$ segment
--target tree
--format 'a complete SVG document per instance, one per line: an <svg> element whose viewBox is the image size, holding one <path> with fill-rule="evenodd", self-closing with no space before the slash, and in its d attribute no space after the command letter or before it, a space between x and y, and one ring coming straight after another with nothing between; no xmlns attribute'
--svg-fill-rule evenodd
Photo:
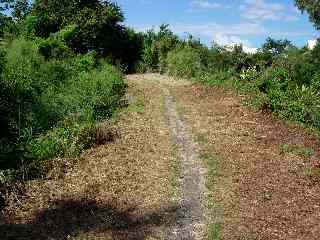
<svg viewBox="0 0 320 240"><path fill-rule="evenodd" d="M16 35L18 32L18 25L17 23L21 20L25 18L25 17L28 13L30 9L30 5L28 1L29 0L0 0L0 36L1 38L5 36L12 35Z"/></svg>
<svg viewBox="0 0 320 240"><path fill-rule="evenodd" d="M118 6L110 1L88 0L51 0L47 1L41 0L35 0L32 8L31 15L37 18L42 28L48 28L47 32L39 33L40 37L46 37L53 33L58 31L69 25L77 24L81 31L82 37L89 38L88 34L92 34L91 41L99 35L103 31L109 28L115 29L123 27L120 25L124 20L123 14Z"/></svg>
<svg viewBox="0 0 320 240"><path fill-rule="evenodd" d="M10 9L14 6L14 1L16 0L0 0L0 11L3 12L4 12Z"/></svg>
<svg viewBox="0 0 320 240"><path fill-rule="evenodd" d="M134 62L141 56L142 42L141 36L123 26L124 17L122 12L118 5L108 0L35 0L30 15L27 17L25 25L28 33L32 33L38 37L47 38L53 33L55 33L69 26L76 26L76 30L72 38L68 42L68 46L77 53L86 53L93 50L97 52L99 56L107 57L115 63L119 63L131 69Z"/></svg>
<svg viewBox="0 0 320 240"><path fill-rule="evenodd" d="M12 15L15 19L19 21L20 20L24 19L26 17L30 10L30 5L28 0L16 0L14 4L13 9Z"/></svg>
<svg viewBox="0 0 320 240"><path fill-rule="evenodd" d="M286 40L288 39L280 40L276 40L270 37L268 37L262 47L262 51L265 52L269 52L274 56L280 55L290 48L292 48L294 47L290 40Z"/></svg>
<svg viewBox="0 0 320 240"><path fill-rule="evenodd" d="M319 30L320 30L320 0L295 0L295 4L302 12L306 12L305 11L309 14L310 21L314 23L315 27Z"/></svg>
<svg viewBox="0 0 320 240"><path fill-rule="evenodd" d="M30 4L28 0L0 0L0 11L5 15L10 15L17 20L20 20L24 18L29 12L30 8Z"/></svg>

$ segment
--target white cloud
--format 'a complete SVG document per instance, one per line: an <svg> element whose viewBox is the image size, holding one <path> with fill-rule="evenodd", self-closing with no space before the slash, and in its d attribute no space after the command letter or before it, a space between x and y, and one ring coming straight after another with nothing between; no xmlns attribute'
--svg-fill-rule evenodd
<svg viewBox="0 0 320 240"><path fill-rule="evenodd" d="M318 40L308 40L307 45L310 50L313 50L317 44L318 42Z"/></svg>
<svg viewBox="0 0 320 240"><path fill-rule="evenodd" d="M251 47L251 43L243 37L250 35L259 35L266 34L266 29L256 23L244 23L233 25L221 25L214 23L208 23L210 24L189 25L183 24L179 24L171 25L172 30L177 33L181 34L185 33L189 33L193 35L201 36L205 36L209 38L213 41L220 45L225 46L233 47L236 45L243 45L243 49L245 52L252 53L256 52L258 49Z"/></svg>
<svg viewBox="0 0 320 240"><path fill-rule="evenodd" d="M250 47L251 45L249 41L247 40L242 39L238 36L234 35L226 35L222 33L218 33L213 36L213 40L219 45L224 46L232 50L236 45L242 45L243 49L244 52L249 53L256 53L258 49Z"/></svg>
<svg viewBox="0 0 320 240"><path fill-rule="evenodd" d="M243 44L249 45L249 41L248 40L244 40L239 37L240 36L232 35L225 34L221 32L214 35L213 36L213 40L220 45L225 46L232 46L236 45Z"/></svg>
<svg viewBox="0 0 320 240"><path fill-rule="evenodd" d="M172 31L179 35L184 35L188 33L199 38L208 40L207 43L210 43L210 41L214 41L220 45L234 46L236 44L243 44L243 50L250 53L257 51L256 47L247 39L251 37L262 36L262 37L271 36L275 38L297 37L304 36L310 36L311 33L308 31L280 31L276 29L268 29L263 26L261 22L245 22L237 24L218 24L214 22L208 22L210 23L191 24L173 23L169 26ZM153 28L158 31L158 27L148 26L139 26L134 28L140 31L145 31Z"/></svg>
<svg viewBox="0 0 320 240"><path fill-rule="evenodd" d="M267 32L265 28L259 24L257 23L243 23L232 25L222 25L215 23L206 23L204 24L171 24L170 26L174 32L179 33L189 33L197 35L212 36L216 35L217 34L222 33L225 35L233 35L237 36L244 35L259 35L266 34Z"/></svg>
<svg viewBox="0 0 320 240"><path fill-rule="evenodd" d="M288 14L286 9L285 6L279 3L269 3L265 0L245 0L243 5L242 3L239 8L240 10L240 15L241 17L246 19L255 21L268 20L273 20L294 21L298 20L298 19L297 15Z"/></svg>
<svg viewBox="0 0 320 240"><path fill-rule="evenodd" d="M192 8L209 9L215 9L221 7L221 4L214 2L212 2L208 0L192 0L191 5Z"/></svg>
<svg viewBox="0 0 320 240"><path fill-rule="evenodd" d="M252 54L257 53L258 49L259 48L254 48L243 45L243 51L247 53Z"/></svg>

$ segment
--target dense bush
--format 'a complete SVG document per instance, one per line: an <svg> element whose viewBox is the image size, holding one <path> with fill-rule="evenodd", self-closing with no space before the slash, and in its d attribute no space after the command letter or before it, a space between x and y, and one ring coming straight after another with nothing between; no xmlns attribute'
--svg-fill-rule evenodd
<svg viewBox="0 0 320 240"><path fill-rule="evenodd" d="M69 26L72 26L72 31L68 31L68 39L65 41L66 45L76 53L85 54L90 51L96 51L99 56L109 58L113 64L121 65L124 70L133 71L135 62L139 60L142 53L142 36L132 30L123 26L124 17L119 7L114 3L110 1L86 0L56 0L48 1L36 0L32 6L31 12L26 18L23 24L25 33L27 37L34 36L44 38L48 38L47 42L43 42L43 47L49 51L51 47L57 44L56 37L52 37L52 34L56 33Z"/></svg>
<svg viewBox="0 0 320 240"><path fill-rule="evenodd" d="M97 64L94 52L89 54L56 60L54 55L43 57L43 40L38 42L21 39L16 39L7 47L3 62L3 72L1 76L1 116L0 120L6 131L2 131L0 145L1 150L0 161L0 168L4 169L11 168L17 168L22 160L29 162L46 159L71 153L76 153L93 143L94 122L110 116L119 105L120 99L124 93L126 86L122 79L122 74L112 66L104 63ZM60 39L57 46L63 45Z"/></svg>
<svg viewBox="0 0 320 240"><path fill-rule="evenodd" d="M281 118L303 123L309 126L314 127L319 129L320 123L320 84L318 64L318 45L314 50L298 49L291 46L284 49L284 45L288 45L288 41L275 41L268 39L263 48L279 48L273 45L278 43L283 47L279 47L280 50L272 50L268 51L264 49L253 55L245 54L241 52L235 53L235 51L227 53L221 51L214 56L220 55L222 59L226 59L230 55L234 54L237 56L246 55L242 60L249 59L248 64L241 65L241 61L234 60L225 65L226 62L221 62L221 68L209 68L205 72L200 74L195 80L208 85L222 85L234 88L243 92L249 92L255 106L264 110L269 110Z"/></svg>
<svg viewBox="0 0 320 240"><path fill-rule="evenodd" d="M268 38L266 42L258 52L254 54L248 54L244 52L241 45L230 48L225 48L214 44L212 48L208 48L194 41L182 41L176 45L167 54L166 68L168 73L173 76L190 78L203 84L225 86L235 89L242 92L250 93L251 98L253 104L260 109L267 110L282 118L306 124L306 125L320 129L320 77L319 63L320 55L320 42L312 51L305 48L300 49L292 45L290 41L286 40L276 40ZM153 62L159 62L159 52L151 50L149 55Z"/></svg>
<svg viewBox="0 0 320 240"><path fill-rule="evenodd" d="M0 195L4 181L19 180L20 176L34 177L42 173L50 159L77 154L94 144L96 131L95 126L96 122L110 117L118 107L126 88L120 69L127 72L133 71L138 61L142 59L144 35L136 32L122 25L124 18L120 8L114 2L93 0L87 1L79 0L47 1L37 0L32 2L25 0L3 0L0 4L0 124Z"/></svg>
<svg viewBox="0 0 320 240"><path fill-rule="evenodd" d="M172 50L182 45L183 43L168 27L168 25L161 25L158 33L153 30L150 30L143 35L143 47L142 58L138 65L138 71L142 72L149 71L158 71L162 73L166 71L167 62L166 64L167 54Z"/></svg>
<svg viewBox="0 0 320 240"><path fill-rule="evenodd" d="M184 49L180 49L174 50L168 53L167 61L168 65L167 64L169 76L170 75L177 77L182 77L191 78L196 76L196 74L200 72L202 67L201 62L201 58L200 54L198 50L193 48L182 48Z"/></svg>

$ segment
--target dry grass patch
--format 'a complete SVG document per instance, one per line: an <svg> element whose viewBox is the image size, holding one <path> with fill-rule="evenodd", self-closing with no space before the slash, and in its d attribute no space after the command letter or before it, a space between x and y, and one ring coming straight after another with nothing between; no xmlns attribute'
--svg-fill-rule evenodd
<svg viewBox="0 0 320 240"><path fill-rule="evenodd" d="M177 207L169 203L167 190L169 171L170 147L169 134L161 110L161 91L157 88L153 88L142 85L138 85L129 80L130 89L131 105L125 113L117 115L117 121L114 122L117 134L112 141L88 151L82 155L81 159L68 167L63 177L37 181L28 182L26 186L26 192L23 196L19 196L19 201L13 200L6 209L0 223L0 239L123 239L161 239L163 230L169 225L176 221L176 216Z"/></svg>
<svg viewBox="0 0 320 240"><path fill-rule="evenodd" d="M320 179L316 173L319 168L320 146L320 139L306 133L303 129L274 119L271 115L255 112L241 104L243 99L228 91L218 88L211 88L195 85L191 87L181 87L176 89L175 95L179 102L186 110L187 123L192 126L194 131L201 135L206 136L207 145L224 161L224 180L217 183L214 193L215 197L222 203L224 210L224 218L221 239L268 239L272 240L281 239L302 239L306 240L313 239L319 239L320 233L319 223L320 219L319 211L320 207ZM304 147L313 150L313 155L307 156L285 152L279 147L285 144ZM307 172L306 169L313 169Z"/></svg>

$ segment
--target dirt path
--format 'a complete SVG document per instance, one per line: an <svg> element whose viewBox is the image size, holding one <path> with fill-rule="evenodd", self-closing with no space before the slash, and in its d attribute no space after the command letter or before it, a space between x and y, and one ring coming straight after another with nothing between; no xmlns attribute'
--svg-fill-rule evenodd
<svg viewBox="0 0 320 240"><path fill-rule="evenodd" d="M129 77L133 81L138 84L150 84L154 87L156 86L162 90L164 96L165 110L164 114L168 117L169 128L174 142L173 143L177 148L177 152L180 163L182 172L180 182L180 193L176 202L178 202L179 208L179 221L169 228L167 239L183 239L187 240L196 239L204 239L206 221L204 212L205 210L201 200L206 190L204 184L205 172L200 163L197 147L193 140L193 136L191 136L185 123L183 122L179 113L177 105L171 93L170 89L179 86L186 86L190 85L190 82L181 80L177 81L163 76L152 74L142 76L138 75Z"/></svg>
<svg viewBox="0 0 320 240"><path fill-rule="evenodd" d="M180 209L182 217L180 222L172 228L168 239L201 239L199 235L202 229L200 228L204 223L204 217L203 208L201 205L201 200L203 185L203 177L200 172L199 163L199 157L195 145L191 136L187 133L185 124L181 119L177 111L177 107L169 90L164 87L166 107L169 118L170 125L178 147L181 159L183 171L182 186L182 193L180 205Z"/></svg>
<svg viewBox="0 0 320 240"><path fill-rule="evenodd" d="M101 131L113 131L114 139L104 145L93 148L74 161L59 159L56 166L46 179L28 182L22 189L24 194L13 195L7 207L0 217L0 239L37 239L50 240L70 239L169 240L206 240L320 240L320 140L298 127L275 120L272 116L250 110L242 104L242 98L226 90L199 86L183 80L178 81L156 74L128 75L129 89L128 93L129 107L112 120L101 125Z"/></svg>

